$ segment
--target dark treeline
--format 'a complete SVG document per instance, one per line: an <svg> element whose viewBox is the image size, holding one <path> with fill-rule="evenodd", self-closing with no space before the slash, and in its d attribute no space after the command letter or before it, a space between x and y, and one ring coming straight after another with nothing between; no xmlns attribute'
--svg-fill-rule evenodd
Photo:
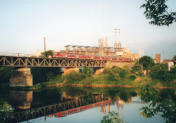
<svg viewBox="0 0 176 123"><path fill-rule="evenodd" d="M31 68L31 72L33 76L33 82L34 84L42 82L44 82L56 79L56 77L59 77L56 75L59 75L61 71L60 68ZM12 73L16 68L8 67L0 67L0 84L7 84L9 83L10 77Z"/></svg>
<svg viewBox="0 0 176 123"><path fill-rule="evenodd" d="M44 82L57 79L58 75L60 74L61 70L60 68L31 68L31 72L33 76L33 82L34 84L42 82Z"/></svg>
<svg viewBox="0 0 176 123"><path fill-rule="evenodd" d="M144 56L139 59L139 64L142 65L144 70L148 71L149 74L152 79L156 79L161 81L162 82L166 82L164 83L170 82L174 82L172 81L176 80L176 67L175 67L176 65L171 67L169 71L168 64L160 63L154 63L154 59L150 58L152 57L146 56ZM176 61L175 63L176 59L176 56L174 56L172 60L172 61L175 65Z"/></svg>
<svg viewBox="0 0 176 123"><path fill-rule="evenodd" d="M7 67L0 67L0 85L1 83L5 83L9 82L9 81L11 74L15 68Z"/></svg>

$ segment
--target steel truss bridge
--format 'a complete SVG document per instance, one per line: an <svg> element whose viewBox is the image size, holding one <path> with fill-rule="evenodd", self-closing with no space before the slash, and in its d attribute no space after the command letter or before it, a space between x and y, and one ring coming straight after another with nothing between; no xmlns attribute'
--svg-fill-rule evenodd
<svg viewBox="0 0 176 123"><path fill-rule="evenodd" d="M25 57L11 56L0 56L0 66L17 67L69 67L67 68L76 67L84 67L82 66L91 67L104 67L107 61L103 60L84 59L80 59L76 58L75 59L71 58L43 58L33 57L29 57L23 56Z"/></svg>

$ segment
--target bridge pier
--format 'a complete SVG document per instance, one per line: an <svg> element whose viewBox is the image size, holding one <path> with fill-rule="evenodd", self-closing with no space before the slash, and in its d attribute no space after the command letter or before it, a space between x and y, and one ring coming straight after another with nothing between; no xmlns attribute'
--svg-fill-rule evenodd
<svg viewBox="0 0 176 123"><path fill-rule="evenodd" d="M13 72L10 79L10 87L22 87L33 86L33 79L30 68L19 68L14 71Z"/></svg>

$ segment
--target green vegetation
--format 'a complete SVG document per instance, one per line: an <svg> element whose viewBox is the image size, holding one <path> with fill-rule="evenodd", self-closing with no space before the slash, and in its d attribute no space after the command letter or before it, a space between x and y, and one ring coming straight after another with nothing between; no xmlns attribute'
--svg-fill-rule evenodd
<svg viewBox="0 0 176 123"><path fill-rule="evenodd" d="M64 82L68 83L72 83L83 80L85 78L84 74L79 72L74 71L68 74L62 78Z"/></svg>
<svg viewBox="0 0 176 123"><path fill-rule="evenodd" d="M6 67L0 67L0 88L2 84L3 87L8 87L9 83L9 81L12 71L13 73L14 68Z"/></svg>
<svg viewBox="0 0 176 123"><path fill-rule="evenodd" d="M84 67L83 71L81 72L75 72L75 71L70 73L65 76L63 76L60 82L64 84L72 84L91 85L128 85L132 87L138 87L142 85L149 84L150 84L155 87L176 87L175 83L176 77L176 68L171 68L171 71L168 71L168 65L166 64L158 64L160 63L155 64L153 59L151 57L147 56L144 56L140 58L132 68L125 67L121 68L117 67L109 68L105 68L103 72L99 74L93 75L91 70L88 68ZM143 70L145 70L149 73L147 75L143 75Z"/></svg>
<svg viewBox="0 0 176 123"><path fill-rule="evenodd" d="M75 84L88 85L92 85L96 84L101 85L132 85L136 86L135 80L139 77L138 75L132 72L131 71L131 70L126 67L122 68L117 67L109 68L105 68L103 72L104 73L97 74L93 74L93 71L90 69L86 67L85 66L81 72L79 72L73 71L66 75L61 78L59 83L68 84ZM142 77L144 76L139 76Z"/></svg>
<svg viewBox="0 0 176 123"><path fill-rule="evenodd" d="M176 57L175 55L172 59L172 60L174 63L175 66L176 64Z"/></svg>
<svg viewBox="0 0 176 123"><path fill-rule="evenodd" d="M166 123L175 123L176 121L176 99L175 90L173 89L165 90L161 90L159 91L158 89L154 88L153 89L151 85L144 85L146 86L142 86L140 90L140 94L141 98L144 102L148 103L147 105L141 108L141 115L143 115L145 117L153 117L154 115L161 114L161 115L166 121Z"/></svg>
<svg viewBox="0 0 176 123"><path fill-rule="evenodd" d="M166 25L168 26L174 22L176 22L176 12L172 12L170 9L168 12L168 6L166 5L166 1L168 0L145 0L145 3L140 7L145 9L144 13L147 19L150 19L150 22L148 23L160 26Z"/></svg>
<svg viewBox="0 0 176 123"><path fill-rule="evenodd" d="M53 57L54 53L52 50L48 50L48 51L43 52L42 51L41 56L46 58Z"/></svg>
<svg viewBox="0 0 176 123"><path fill-rule="evenodd" d="M7 101L4 101L4 102L0 101L0 123L1 123L1 121L5 120L6 118L9 118L7 116L11 115L12 112L13 112L12 106L10 104L9 105ZM3 123L3 122L2 122Z"/></svg>
<svg viewBox="0 0 176 123"><path fill-rule="evenodd" d="M168 67L167 64L158 64L154 65L151 69L151 73L150 74L153 79L157 79L163 81L169 82L174 80L175 78L176 80L176 75L175 77L176 74L173 74L176 72L175 69L171 69L171 71L168 71Z"/></svg>
<svg viewBox="0 0 176 123"><path fill-rule="evenodd" d="M142 75L142 66L138 64L136 64L131 68L131 72L137 75Z"/></svg>
<svg viewBox="0 0 176 123"><path fill-rule="evenodd" d="M43 82L51 81L55 81L60 79L60 76L59 75L61 70L59 69L61 68L31 68L31 72L33 76L33 83L35 84Z"/></svg>
<svg viewBox="0 0 176 123"><path fill-rule="evenodd" d="M112 112L111 112L106 115L102 118L101 123L125 123L123 122L125 121L120 118L118 113L115 113L114 111Z"/></svg>
<svg viewBox="0 0 176 123"><path fill-rule="evenodd" d="M146 70L150 70L153 65L154 65L154 60L150 57L148 56L144 56L139 59L139 64L142 65L143 69Z"/></svg>

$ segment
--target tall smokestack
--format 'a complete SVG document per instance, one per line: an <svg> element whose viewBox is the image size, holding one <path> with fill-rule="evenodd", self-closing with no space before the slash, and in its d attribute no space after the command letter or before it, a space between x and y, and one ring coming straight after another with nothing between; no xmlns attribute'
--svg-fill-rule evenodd
<svg viewBox="0 0 176 123"><path fill-rule="evenodd" d="M44 52L46 52L46 37L42 38L44 39Z"/></svg>

